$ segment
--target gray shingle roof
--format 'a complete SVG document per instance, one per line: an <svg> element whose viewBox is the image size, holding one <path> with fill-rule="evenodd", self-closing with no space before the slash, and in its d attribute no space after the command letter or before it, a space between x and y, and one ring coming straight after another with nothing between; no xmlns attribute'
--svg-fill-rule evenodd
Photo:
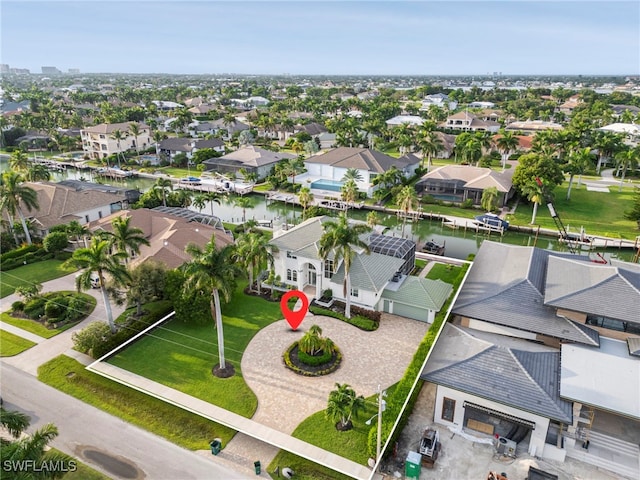
<svg viewBox="0 0 640 480"><path fill-rule="evenodd" d="M631 338L627 338L627 344L629 352L630 355L639 356L640 358L640 337L629 337Z"/></svg>
<svg viewBox="0 0 640 480"><path fill-rule="evenodd" d="M296 155L291 154L284 152L275 152L250 145L240 148L221 157L207 160L203 163L210 167L215 167L216 164L231 160L242 164L248 167L258 167L266 165L274 164L283 160L296 158Z"/></svg>
<svg viewBox="0 0 640 480"><path fill-rule="evenodd" d="M467 279L460 292L452 311L455 314L521 330L565 340L592 345L598 345L598 335L592 329L562 317L557 316L555 308L544 304L544 296L547 260L550 255L562 255L531 247L522 247L488 241L484 241L481 246L471 268Z"/></svg>
<svg viewBox="0 0 640 480"><path fill-rule="evenodd" d="M449 354L453 346L446 336L457 329L447 324L447 334L439 340L431 356L438 360L433 363L430 357L421 379L471 394L564 423L572 423L572 403L560 398L560 353L551 351L528 351L495 345L475 339L476 346L468 350L470 355L466 358ZM467 337L466 341L475 343Z"/></svg>
<svg viewBox="0 0 640 480"><path fill-rule="evenodd" d="M404 260L372 252L369 254L364 254L356 255L352 262L349 274L351 286L360 290L373 291L379 291L391 280L394 274L403 266ZM344 280L344 262L342 262L338 270L332 278L332 282L342 284Z"/></svg>
<svg viewBox="0 0 640 480"><path fill-rule="evenodd" d="M453 286L440 280L434 280L412 276L408 276L397 291L393 291L385 289L381 297L415 307L425 308L436 311L440 310L453 289Z"/></svg>
<svg viewBox="0 0 640 480"><path fill-rule="evenodd" d="M600 315L640 324L640 273L620 267L585 262L551 256L548 260L547 277L545 296L545 304L570 310Z"/></svg>

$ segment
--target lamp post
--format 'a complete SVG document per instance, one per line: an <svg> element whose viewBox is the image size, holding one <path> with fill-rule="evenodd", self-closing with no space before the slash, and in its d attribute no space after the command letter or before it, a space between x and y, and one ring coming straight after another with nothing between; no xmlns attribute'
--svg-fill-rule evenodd
<svg viewBox="0 0 640 480"><path fill-rule="evenodd" d="M376 463L380 462L381 447L382 425L382 414L386 407L386 403L383 398L386 396L386 391L382 391L379 383L378 388L378 413L373 417L366 422L365 422L368 426L376 416L378 417L377 430L376 455Z"/></svg>

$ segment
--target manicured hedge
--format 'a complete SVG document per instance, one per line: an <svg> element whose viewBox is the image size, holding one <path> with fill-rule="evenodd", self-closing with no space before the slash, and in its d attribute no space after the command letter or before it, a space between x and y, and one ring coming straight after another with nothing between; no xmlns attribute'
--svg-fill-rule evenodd
<svg viewBox="0 0 640 480"><path fill-rule="evenodd" d="M335 311L315 305L310 305L309 311L315 315L323 315L338 319L348 323L366 331L375 331L380 323L365 317L358 315L356 315L349 319L344 315Z"/></svg>
<svg viewBox="0 0 640 480"><path fill-rule="evenodd" d="M286 367L295 372L301 375L306 376L320 376L328 374L333 372L338 369L341 363L342 358L342 354L339 348L335 346L336 361L324 370L319 371L315 372L311 372L303 370L298 367L292 362L290 356L293 349L298 346L298 342L296 341L287 348L283 355L283 360Z"/></svg>

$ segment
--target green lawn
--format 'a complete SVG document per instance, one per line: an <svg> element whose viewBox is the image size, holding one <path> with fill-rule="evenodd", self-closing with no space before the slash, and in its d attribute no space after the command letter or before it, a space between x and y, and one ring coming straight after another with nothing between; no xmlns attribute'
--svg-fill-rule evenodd
<svg viewBox="0 0 640 480"><path fill-rule="evenodd" d="M430 279L435 280L439 279L446 283L453 284L454 280L458 277L461 267L454 266L449 264L436 263L430 270L427 274L426 278Z"/></svg>
<svg viewBox="0 0 640 480"><path fill-rule="evenodd" d="M214 438L221 438L224 446L233 437L234 431L179 408L108 379L87 371L83 365L71 358L61 355L38 367L38 380L100 409L162 437L185 448L193 450L209 449L209 442Z"/></svg>
<svg viewBox="0 0 640 480"><path fill-rule="evenodd" d="M29 284L40 283L58 278L70 274L76 270L73 268L62 268L64 262L60 260L50 259L19 267L2 273L0 277L0 299L14 293L16 287Z"/></svg>
<svg viewBox="0 0 640 480"><path fill-rule="evenodd" d="M35 343L23 338L3 330L0 330L0 357L7 357L16 355L36 345Z"/></svg>
<svg viewBox="0 0 640 480"><path fill-rule="evenodd" d="M113 357L110 362L120 367L247 417L251 417L257 407L257 398L243 380L240 365L242 354L253 336L262 328L282 318L279 302L269 302L261 298L245 295L242 291L247 282L241 282L229 304L223 306L225 346L226 360L234 365L237 374L233 377L226 379L215 378L210 370L218 361L217 333L212 324L202 325L191 325L175 318L153 332L153 336L147 336Z"/></svg>
<svg viewBox="0 0 640 480"><path fill-rule="evenodd" d="M578 187L575 180L570 201L566 201L567 183L556 188L554 205L564 225L574 232L578 232L583 226L587 234L600 235L615 238L633 239L640 234L636 222L624 219L624 211L630 209L632 204L633 190L625 187L622 192L618 192L618 186L609 187L609 193L589 192L584 185ZM532 215L532 204L522 200L518 206L516 213L510 217L511 225L528 226ZM535 223L544 228L557 229L545 204L539 205Z"/></svg>
<svg viewBox="0 0 640 480"><path fill-rule="evenodd" d="M75 322L68 323L57 328L48 328L41 323L34 320L14 317L5 312L0 314L0 319L1 321L35 334L44 338L49 338L53 337L77 324L81 319ZM95 298L85 293L80 293L83 299L91 305L88 315L94 310L97 302Z"/></svg>

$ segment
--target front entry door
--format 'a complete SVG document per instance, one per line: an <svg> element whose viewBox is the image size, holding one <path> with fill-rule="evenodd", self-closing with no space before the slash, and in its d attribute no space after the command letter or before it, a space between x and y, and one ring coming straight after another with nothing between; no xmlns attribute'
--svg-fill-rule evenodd
<svg viewBox="0 0 640 480"><path fill-rule="evenodd" d="M309 270L308 275L308 284L314 286L316 286L317 278L317 274L315 270Z"/></svg>

